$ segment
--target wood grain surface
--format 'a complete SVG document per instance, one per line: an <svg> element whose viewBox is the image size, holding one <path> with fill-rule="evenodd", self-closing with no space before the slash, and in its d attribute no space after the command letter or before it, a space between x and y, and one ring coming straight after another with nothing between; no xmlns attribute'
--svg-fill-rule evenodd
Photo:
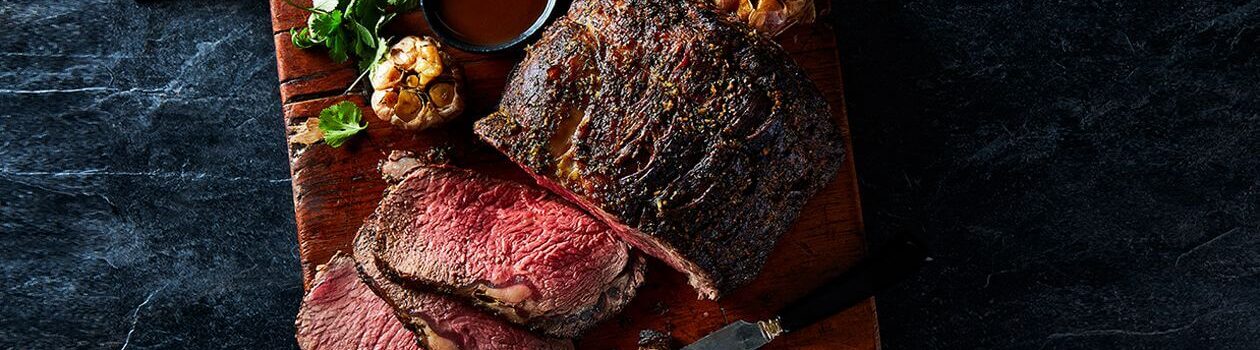
<svg viewBox="0 0 1260 350"><path fill-rule="evenodd" d="M769 317L773 311L848 268L866 253L852 156L848 157L835 180L807 204L794 226L778 243L762 274L753 282L717 302L697 300L695 292L686 284L685 277L657 261L652 261L645 286L623 314L605 322L577 342L579 349L635 349L639 331L649 329L669 333L681 346L737 319L754 320ZM520 169L474 138L471 131L472 121L494 109L511 69L520 58L520 54L477 55L448 49L464 67L468 100L466 116L449 127L418 133L395 129L365 111L369 124L367 135L357 136L341 148L331 148L321 143L309 146L289 142L289 152L300 255L307 288L317 265L325 263L336 251L349 251L354 234L382 197L385 186L375 166L392 150L418 150L439 145L456 149L455 163L499 177L529 181ZM305 25L306 14L285 4L284 0L271 0L281 97L288 138L301 131L322 108L346 99L364 105L366 95L342 94L357 76L352 64L333 64L321 49L301 50L292 46L288 29ZM810 25L794 29L776 38L826 95L846 143L850 144L834 35L826 25ZM873 299L867 301L823 322L774 341L767 349L879 349L878 330ZM388 30L394 35L419 35L430 33L419 12L401 16Z"/></svg>

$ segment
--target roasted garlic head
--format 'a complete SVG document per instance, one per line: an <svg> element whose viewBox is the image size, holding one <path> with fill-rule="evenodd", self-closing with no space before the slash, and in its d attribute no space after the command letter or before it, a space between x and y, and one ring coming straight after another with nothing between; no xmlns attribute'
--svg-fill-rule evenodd
<svg viewBox="0 0 1260 350"><path fill-rule="evenodd" d="M462 73L457 63L441 50L437 40L427 37L408 36L403 38L389 49L386 59L377 65L370 78L373 89L371 105L378 118L406 129L419 130L435 126L453 119L463 111L462 82Z"/></svg>
<svg viewBox="0 0 1260 350"><path fill-rule="evenodd" d="M754 28L775 37L797 23L804 24L813 23L816 17L814 0L713 0L716 7L721 10L735 13L741 20Z"/></svg>

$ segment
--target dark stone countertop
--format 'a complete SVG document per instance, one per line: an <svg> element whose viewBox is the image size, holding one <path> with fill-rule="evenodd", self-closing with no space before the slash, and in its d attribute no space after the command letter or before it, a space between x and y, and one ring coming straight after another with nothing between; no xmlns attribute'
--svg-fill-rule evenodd
<svg viewBox="0 0 1260 350"><path fill-rule="evenodd" d="M1260 0L1158 3L1139 1L1049 2L990 1L967 4L938 0L855 0L838 2L832 18L838 31L865 215L873 242L903 230L921 235L937 257L921 274L878 298L883 343L887 349L1158 349L1171 348L1260 349ZM268 9L265 1L41 1L0 4L0 18L9 24L0 39L0 349L294 348L292 319L302 296Z"/></svg>

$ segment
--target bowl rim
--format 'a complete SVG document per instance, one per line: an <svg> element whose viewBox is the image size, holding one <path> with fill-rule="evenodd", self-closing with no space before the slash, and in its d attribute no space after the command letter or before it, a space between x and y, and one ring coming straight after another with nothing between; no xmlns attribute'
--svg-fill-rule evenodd
<svg viewBox="0 0 1260 350"><path fill-rule="evenodd" d="M488 45L476 44L459 39L452 29L443 22L435 10L431 10L430 7L437 7L433 4L442 1L460 1L458 0L421 0L419 6L430 29L443 43L465 51L477 53L492 53L506 51L520 47L532 38L541 32L544 27L552 20L561 4L562 0L547 0L542 12L533 24L516 37L503 43Z"/></svg>

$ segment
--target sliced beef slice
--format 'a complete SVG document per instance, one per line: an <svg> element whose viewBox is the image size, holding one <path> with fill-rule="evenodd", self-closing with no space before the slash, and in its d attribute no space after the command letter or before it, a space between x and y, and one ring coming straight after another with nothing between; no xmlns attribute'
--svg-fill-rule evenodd
<svg viewBox="0 0 1260 350"><path fill-rule="evenodd" d="M453 295L531 329L556 337L575 337L598 322L615 314L631 299L642 280L644 262L630 253L628 245L615 238L607 225L544 190L493 178L456 168L415 166L384 198L373 215L362 227L357 243L373 256L382 272L406 286Z"/></svg>
<svg viewBox="0 0 1260 350"><path fill-rule="evenodd" d="M362 280L380 297L394 309L398 320L415 334L415 338L421 348L428 350L511 350L526 349L549 350L573 350L572 341L541 337L507 322L500 318L445 295L406 287L386 276L379 268L380 263L369 249L365 249L356 242L355 258Z"/></svg>
<svg viewBox="0 0 1260 350"><path fill-rule="evenodd" d="M393 309L375 294L360 280L353 260L348 256L337 254L328 263L317 268L314 285L303 300L296 322L298 345L305 350L341 350L364 349L389 350L419 349L414 334L405 328L393 314Z"/></svg>
<svg viewBox="0 0 1260 350"><path fill-rule="evenodd" d="M498 111L476 123L475 132L535 176L539 183L567 197L610 224L627 242L685 272L702 298L714 298L756 277L779 237L788 229L805 203L837 174L845 149L824 97L779 45L726 16L681 0L588 0L575 2L566 16L556 21L532 47L511 77Z"/></svg>

